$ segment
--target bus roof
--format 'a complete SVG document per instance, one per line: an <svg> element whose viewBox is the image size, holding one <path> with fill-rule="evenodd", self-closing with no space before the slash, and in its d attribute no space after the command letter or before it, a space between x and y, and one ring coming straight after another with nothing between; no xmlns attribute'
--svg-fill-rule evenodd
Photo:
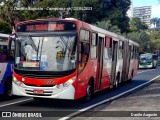
<svg viewBox="0 0 160 120"><path fill-rule="evenodd" d="M8 38L10 36L8 34L4 34L0 33L0 39Z"/></svg>
<svg viewBox="0 0 160 120"><path fill-rule="evenodd" d="M47 20L45 21L52 20L56 20L71 21L75 21L85 23L89 25L93 31L94 31L100 34L105 36L106 35L107 35L113 39L117 40L118 39L125 41L130 41L128 42L137 46L139 46L139 44L131 40L125 38L125 37L115 33L108 31L93 25L87 23L74 18L67 18L63 19L57 18L46 18L44 19L40 19L32 20L24 21L17 23L17 25L29 22L40 21L42 21Z"/></svg>
<svg viewBox="0 0 160 120"><path fill-rule="evenodd" d="M155 54L152 53L145 53L143 54L139 55L141 56L150 56Z"/></svg>
<svg viewBox="0 0 160 120"><path fill-rule="evenodd" d="M9 37L9 35L8 34L4 34L0 33L0 45L4 45L7 46L8 45L8 41L7 41Z"/></svg>

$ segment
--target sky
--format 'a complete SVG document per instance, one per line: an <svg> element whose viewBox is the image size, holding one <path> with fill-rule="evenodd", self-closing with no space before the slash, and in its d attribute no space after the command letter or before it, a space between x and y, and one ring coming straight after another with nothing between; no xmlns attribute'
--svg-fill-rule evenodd
<svg viewBox="0 0 160 120"><path fill-rule="evenodd" d="M160 19L160 0L132 0L133 2L133 7L137 7L146 6L150 6L151 4L152 8L152 14L151 18L155 17L159 17Z"/></svg>

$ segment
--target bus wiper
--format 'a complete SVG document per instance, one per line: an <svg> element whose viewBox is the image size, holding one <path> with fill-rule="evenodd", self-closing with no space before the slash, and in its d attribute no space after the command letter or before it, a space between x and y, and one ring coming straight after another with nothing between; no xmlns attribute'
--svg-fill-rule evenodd
<svg viewBox="0 0 160 120"><path fill-rule="evenodd" d="M40 39L39 39L37 51L37 59L38 61L39 49L40 43Z"/></svg>
<svg viewBox="0 0 160 120"><path fill-rule="evenodd" d="M71 51L70 47L68 45L65 41L61 34L59 34L60 37L62 41L66 46L66 48L70 51Z"/></svg>
<svg viewBox="0 0 160 120"><path fill-rule="evenodd" d="M28 36L29 39L32 43L31 44L33 48L34 48L37 53L38 51L38 49L35 44L33 40L29 34Z"/></svg>

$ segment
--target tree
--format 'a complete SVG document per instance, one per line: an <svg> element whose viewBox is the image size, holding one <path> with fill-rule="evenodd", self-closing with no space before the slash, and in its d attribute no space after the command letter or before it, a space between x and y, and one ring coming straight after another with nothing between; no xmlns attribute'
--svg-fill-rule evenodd
<svg viewBox="0 0 160 120"><path fill-rule="evenodd" d="M150 32L150 38L153 44L154 44L154 48L159 49L160 51L160 30L154 30Z"/></svg>
<svg viewBox="0 0 160 120"><path fill-rule="evenodd" d="M120 30L116 25L112 25L111 23L112 22L108 20L104 20L100 22L95 23L97 24L95 25L103 29L107 30L111 32L118 33L120 34Z"/></svg>
<svg viewBox="0 0 160 120"><path fill-rule="evenodd" d="M152 41L151 43L149 35L145 32L141 31L142 32L133 32L128 34L129 39L130 39L140 44L140 48L141 48L143 52L147 52L151 50L152 48Z"/></svg>
<svg viewBox="0 0 160 120"><path fill-rule="evenodd" d="M95 24L99 21L105 20L109 20L113 26L117 26L120 30L121 33L125 32L128 30L129 26L129 19L126 15L126 13L129 8L130 4L130 0L57 0L36 0L34 4L29 0L17 0L20 1L14 0L0 0L0 4L2 2L5 4L1 7L0 14L1 12L0 17L4 20L8 22L9 22L10 26L15 26L15 24L19 21L31 19L35 19L47 17L64 17L62 18L69 17L73 17L81 20L91 24ZM40 7L44 9L42 10L25 10L21 11L17 10L11 10L11 8L18 7L18 6L28 8L38 8ZM53 10L55 9L49 10L45 8L67 8L64 10ZM86 8L86 7L90 7L90 10L82 10Z"/></svg>
<svg viewBox="0 0 160 120"><path fill-rule="evenodd" d="M0 15L1 13L0 18L1 19L9 23L10 27L14 27L16 23L20 21L21 20L23 19L20 19L24 17L23 16L21 12L21 11L12 10L16 7L17 3L16 0L0 0L0 3L3 3L3 5L1 5Z"/></svg>
<svg viewBox="0 0 160 120"><path fill-rule="evenodd" d="M155 17L157 18L152 18L150 22L152 22L150 23L154 25L154 28L156 28L156 27L160 22L160 18Z"/></svg>
<svg viewBox="0 0 160 120"><path fill-rule="evenodd" d="M138 31L148 29L148 26L143 22L142 22L140 18L134 17L136 18L132 18L130 21L130 30Z"/></svg>
<svg viewBox="0 0 160 120"><path fill-rule="evenodd" d="M11 33L12 30L8 23L2 20L0 20L0 33L8 34Z"/></svg>
<svg viewBox="0 0 160 120"><path fill-rule="evenodd" d="M112 24L115 25L116 25L120 28L121 32L122 33L127 32L129 28L129 19L127 15L126 14L128 10L130 7L131 1L129 0L116 0L118 1L112 0L113 1L114 1L113 7L108 13L108 17Z"/></svg>

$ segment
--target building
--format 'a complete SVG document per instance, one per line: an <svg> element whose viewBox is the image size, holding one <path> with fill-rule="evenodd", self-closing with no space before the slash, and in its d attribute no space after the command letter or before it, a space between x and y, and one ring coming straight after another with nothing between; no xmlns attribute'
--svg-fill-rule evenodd
<svg viewBox="0 0 160 120"><path fill-rule="evenodd" d="M144 22L150 27L151 27L151 21L150 23L151 19L152 7L150 6L144 6L140 7L134 7L133 10L133 17L138 17L139 18Z"/></svg>
<svg viewBox="0 0 160 120"><path fill-rule="evenodd" d="M132 18L132 9L130 9L132 8L128 9L127 14L128 17L131 18Z"/></svg>

